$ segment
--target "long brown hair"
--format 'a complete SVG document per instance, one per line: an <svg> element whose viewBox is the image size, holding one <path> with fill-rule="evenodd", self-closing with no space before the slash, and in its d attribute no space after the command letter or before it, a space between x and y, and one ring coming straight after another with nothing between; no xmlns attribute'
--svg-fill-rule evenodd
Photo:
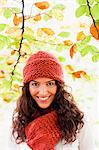
<svg viewBox="0 0 99 150"><path fill-rule="evenodd" d="M76 105L72 95L65 90L64 85L56 81L57 88L57 92L56 93L55 98L51 105L52 105L53 109L55 109L58 117L58 123L61 130L62 139L66 139L65 140L66 143L70 143L76 140L77 134L83 126L84 124L83 119L84 115L82 111ZM29 90L29 83L28 83L24 85L22 89L22 94L19 98L17 102L17 106L15 110L14 111L12 119L12 134L14 137L16 141L16 143L24 142L26 139L24 129L27 124L33 120L33 113L34 115L37 111L38 107L36 103L31 96Z"/></svg>

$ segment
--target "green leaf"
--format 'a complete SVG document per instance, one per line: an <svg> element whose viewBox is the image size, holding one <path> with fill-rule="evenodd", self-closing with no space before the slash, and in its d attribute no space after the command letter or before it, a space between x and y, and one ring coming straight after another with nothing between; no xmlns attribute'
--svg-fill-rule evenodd
<svg viewBox="0 0 99 150"><path fill-rule="evenodd" d="M90 52L90 53L94 55L94 54L99 53L99 51L96 47L92 45L93 46L89 46L91 47Z"/></svg>
<svg viewBox="0 0 99 150"><path fill-rule="evenodd" d="M9 8L14 12L12 13L19 13L21 11L20 8L14 7L13 8Z"/></svg>
<svg viewBox="0 0 99 150"><path fill-rule="evenodd" d="M7 19L11 17L12 14L11 9L7 8L5 9L3 14L6 19L7 17Z"/></svg>
<svg viewBox="0 0 99 150"><path fill-rule="evenodd" d="M99 3L99 0L95 0L95 1Z"/></svg>
<svg viewBox="0 0 99 150"><path fill-rule="evenodd" d="M58 45L56 49L58 52L62 52L63 48L63 47L62 43L61 45Z"/></svg>
<svg viewBox="0 0 99 150"><path fill-rule="evenodd" d="M94 0L89 0L90 5L92 5L94 2Z"/></svg>
<svg viewBox="0 0 99 150"><path fill-rule="evenodd" d="M89 53L90 50L89 47L90 46L86 46L82 49L81 49L80 53L82 57L83 57Z"/></svg>
<svg viewBox="0 0 99 150"><path fill-rule="evenodd" d="M79 5L86 4L86 0L77 0L77 3L81 4Z"/></svg>
<svg viewBox="0 0 99 150"><path fill-rule="evenodd" d="M87 37L80 43L85 44L89 42L90 42L92 36L90 34L89 36L85 36Z"/></svg>
<svg viewBox="0 0 99 150"><path fill-rule="evenodd" d="M1 34L0 35L0 40L4 41L6 44L6 46L9 42L10 44L10 38L5 36Z"/></svg>
<svg viewBox="0 0 99 150"><path fill-rule="evenodd" d="M96 54L92 57L92 61L95 62L99 61L99 53L97 54Z"/></svg>
<svg viewBox="0 0 99 150"><path fill-rule="evenodd" d="M99 20L99 4L95 4L91 10L92 14L95 19L95 20Z"/></svg>
<svg viewBox="0 0 99 150"><path fill-rule="evenodd" d="M0 32L4 30L6 26L6 24L0 24Z"/></svg>
<svg viewBox="0 0 99 150"><path fill-rule="evenodd" d="M81 6L77 8L75 13L76 17L79 17L83 15L84 13L85 15L86 9L86 5L81 5Z"/></svg>
<svg viewBox="0 0 99 150"><path fill-rule="evenodd" d="M25 39L29 42L33 42L35 39L35 37L27 34L24 34L24 39Z"/></svg>
<svg viewBox="0 0 99 150"><path fill-rule="evenodd" d="M55 9L64 10L65 8L66 7L62 4L57 4L52 8Z"/></svg>
<svg viewBox="0 0 99 150"><path fill-rule="evenodd" d="M90 17L88 16L90 16L89 8L90 7L86 6L86 16Z"/></svg>
<svg viewBox="0 0 99 150"><path fill-rule="evenodd" d="M43 17L44 20L47 21L51 19L53 17L49 17L52 16L48 13L46 13Z"/></svg>
<svg viewBox="0 0 99 150"><path fill-rule="evenodd" d="M5 45L5 41L4 41L0 39L0 50L2 50L3 49Z"/></svg>
<svg viewBox="0 0 99 150"><path fill-rule="evenodd" d="M76 43L77 49L76 47L76 51L79 51L85 47L85 45L80 42L81 43L77 42L79 43Z"/></svg>
<svg viewBox="0 0 99 150"><path fill-rule="evenodd" d="M58 58L61 62L65 62L65 58L61 56L58 57Z"/></svg>
<svg viewBox="0 0 99 150"><path fill-rule="evenodd" d="M68 32L61 32L57 35L64 38L65 38L69 36L71 34Z"/></svg>

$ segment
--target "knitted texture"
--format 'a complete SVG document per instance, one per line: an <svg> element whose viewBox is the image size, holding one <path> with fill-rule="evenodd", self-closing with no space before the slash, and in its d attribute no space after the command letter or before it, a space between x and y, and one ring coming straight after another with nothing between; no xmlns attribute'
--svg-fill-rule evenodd
<svg viewBox="0 0 99 150"><path fill-rule="evenodd" d="M32 80L34 80L41 77L45 77L60 81L62 83L64 83L63 74L62 68L57 58L56 59L53 55L43 51L39 51L36 53L31 55L27 61L27 62L23 70L23 82L24 84Z"/></svg>
<svg viewBox="0 0 99 150"><path fill-rule="evenodd" d="M59 127L57 121L57 115L55 111L51 111L51 112L42 116L41 116L34 120L25 127L25 132L28 146L33 150L54 150L55 145L57 144L61 137L61 133L59 129Z"/></svg>

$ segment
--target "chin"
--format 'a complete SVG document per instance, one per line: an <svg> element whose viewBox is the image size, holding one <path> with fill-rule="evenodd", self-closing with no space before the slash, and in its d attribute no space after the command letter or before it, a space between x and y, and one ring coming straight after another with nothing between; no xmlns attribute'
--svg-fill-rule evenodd
<svg viewBox="0 0 99 150"><path fill-rule="evenodd" d="M51 105L40 105L39 106L41 109L45 109L49 107Z"/></svg>

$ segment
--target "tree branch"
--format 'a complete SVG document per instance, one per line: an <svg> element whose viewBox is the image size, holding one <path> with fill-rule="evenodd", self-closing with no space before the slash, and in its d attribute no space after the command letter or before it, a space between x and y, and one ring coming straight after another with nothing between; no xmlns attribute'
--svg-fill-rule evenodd
<svg viewBox="0 0 99 150"><path fill-rule="evenodd" d="M22 13L21 11L22 15L22 25L21 30L22 28L21 38L19 46L18 53L19 55L15 64L11 73L11 85L12 87L13 78L16 67L19 62L21 55L21 51L23 39L24 29L24 0L22 0Z"/></svg>
<svg viewBox="0 0 99 150"><path fill-rule="evenodd" d="M91 7L88 0L85 1L87 1L87 5L89 10L89 13L92 19L94 26L95 27L98 34L98 39L99 37L99 31L96 25L95 19L94 18L91 12Z"/></svg>

